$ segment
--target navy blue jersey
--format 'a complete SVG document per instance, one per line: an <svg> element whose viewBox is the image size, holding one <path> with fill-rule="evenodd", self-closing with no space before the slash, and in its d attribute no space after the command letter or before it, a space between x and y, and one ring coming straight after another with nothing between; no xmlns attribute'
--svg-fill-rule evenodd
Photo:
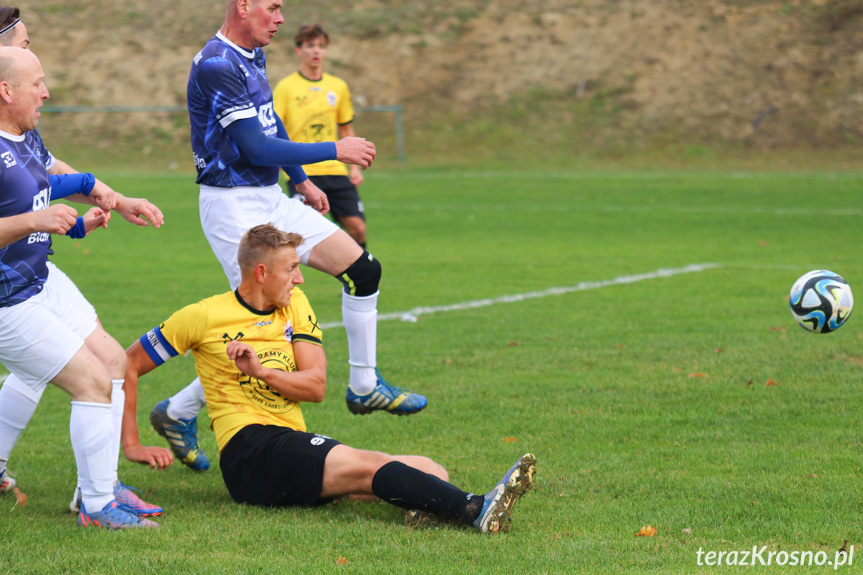
<svg viewBox="0 0 863 575"><path fill-rule="evenodd" d="M21 136L14 136L0 131L0 218L46 209L51 199L51 189L47 170L54 165L54 158L47 149L36 131L30 131ZM40 292L48 275L47 260L51 245L51 234L42 232L37 232L0 249L0 307L7 307L24 301Z"/></svg>
<svg viewBox="0 0 863 575"><path fill-rule="evenodd" d="M277 126L273 110L272 92L267 79L265 56L261 47L249 51L234 44L218 32L194 58L187 88L187 99L191 128L191 143L198 176L196 183L220 187L251 186L267 186L278 183L278 166L253 166L225 132L225 128L237 120L258 117L266 136L276 136Z"/></svg>

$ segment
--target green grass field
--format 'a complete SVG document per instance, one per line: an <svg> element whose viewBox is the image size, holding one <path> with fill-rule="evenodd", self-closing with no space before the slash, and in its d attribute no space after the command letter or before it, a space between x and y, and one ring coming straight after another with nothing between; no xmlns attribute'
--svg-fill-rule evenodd
<svg viewBox="0 0 863 575"><path fill-rule="evenodd" d="M860 407L863 396L863 320L854 317L835 334L817 336L796 327L788 311L787 292L798 275L822 267L841 273L863 298L862 178L860 173L603 172L480 172L371 170L363 191L369 219L370 249L384 264L380 314L490 300L492 305L419 313L417 322L380 321L378 360L390 381L426 394L431 406L417 417L350 416L343 403L347 374L345 333L337 326L325 331L330 383L325 402L305 408L308 427L352 445L395 453L425 453L444 465L460 488L484 493L523 452L534 452L539 459L537 487L517 505L510 533L490 537L456 526L412 530L404 526L402 511L384 504L347 502L318 509L263 510L233 504L220 479L214 438L202 417L202 442L215 467L196 475L178 464L160 474L120 459L121 478L167 509L158 531L116 533L79 529L66 507L75 485L75 468L68 437L69 397L51 387L8 463L29 499L22 509L10 495L0 499L0 568L5 573L707 573L721 569L697 564L697 551L823 551L831 561L844 542L857 548L854 565L838 571L859 572L863 557ZM163 208L167 222L162 230L136 229L120 220L82 241L55 239L56 260L96 307L106 328L125 346L185 304L227 289L227 283L199 228L196 189L189 174L106 174L99 177L128 195L147 196ZM139 419L145 443L163 444L145 419L152 405L187 384L193 376L192 358L178 358L141 381ZM339 283L308 269L305 288L323 324L340 322ZM584 289L503 304L496 298L581 285ZM736 572L828 572L832 567L785 567L732 568ZM681 269L692 264L715 264L700 271L658 277L657 270ZM633 536L646 524L658 529L654 537Z"/></svg>

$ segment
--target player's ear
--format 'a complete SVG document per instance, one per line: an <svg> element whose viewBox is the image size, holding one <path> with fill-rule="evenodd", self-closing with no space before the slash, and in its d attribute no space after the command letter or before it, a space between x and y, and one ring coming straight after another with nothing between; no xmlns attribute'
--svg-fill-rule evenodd
<svg viewBox="0 0 863 575"><path fill-rule="evenodd" d="M0 84L0 95L6 103L12 103L12 96L14 92L13 86L7 81L2 81Z"/></svg>
<svg viewBox="0 0 863 575"><path fill-rule="evenodd" d="M263 284L266 278L267 273L267 269L265 263L258 263L255 268L255 278L259 284Z"/></svg>

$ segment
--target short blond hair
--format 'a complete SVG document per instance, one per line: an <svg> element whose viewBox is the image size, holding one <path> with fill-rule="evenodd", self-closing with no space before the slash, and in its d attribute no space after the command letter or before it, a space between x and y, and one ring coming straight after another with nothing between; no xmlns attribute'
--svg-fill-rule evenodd
<svg viewBox="0 0 863 575"><path fill-rule="evenodd" d="M295 249L304 243L304 238L299 234L292 232L285 232L276 228L271 222L253 227L244 234L239 246L237 258L241 272L252 271L260 262L270 266L272 259L272 254L277 250L284 247L291 247Z"/></svg>

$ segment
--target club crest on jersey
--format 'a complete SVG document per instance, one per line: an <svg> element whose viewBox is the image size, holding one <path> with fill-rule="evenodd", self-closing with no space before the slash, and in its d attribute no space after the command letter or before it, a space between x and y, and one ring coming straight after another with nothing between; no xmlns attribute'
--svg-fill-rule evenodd
<svg viewBox="0 0 863 575"><path fill-rule="evenodd" d="M290 321L291 320L287 320L284 329L284 335L287 342L292 343L293 335L293 327Z"/></svg>
<svg viewBox="0 0 863 575"><path fill-rule="evenodd" d="M248 401L271 413L289 413L299 406L297 402L284 397L277 391L271 388L264 382L238 371L238 383L244 395ZM269 349L257 352L258 359L264 367L290 372L298 371L292 357L279 349Z"/></svg>
<svg viewBox="0 0 863 575"><path fill-rule="evenodd" d="M7 151L1 154L0 153L0 158L2 158L3 163L6 168L10 168L17 165L14 155L9 151Z"/></svg>
<svg viewBox="0 0 863 575"><path fill-rule="evenodd" d="M337 96L335 92L331 91L330 90L327 94L327 100L328 104L332 107L335 107L336 105L337 100Z"/></svg>

